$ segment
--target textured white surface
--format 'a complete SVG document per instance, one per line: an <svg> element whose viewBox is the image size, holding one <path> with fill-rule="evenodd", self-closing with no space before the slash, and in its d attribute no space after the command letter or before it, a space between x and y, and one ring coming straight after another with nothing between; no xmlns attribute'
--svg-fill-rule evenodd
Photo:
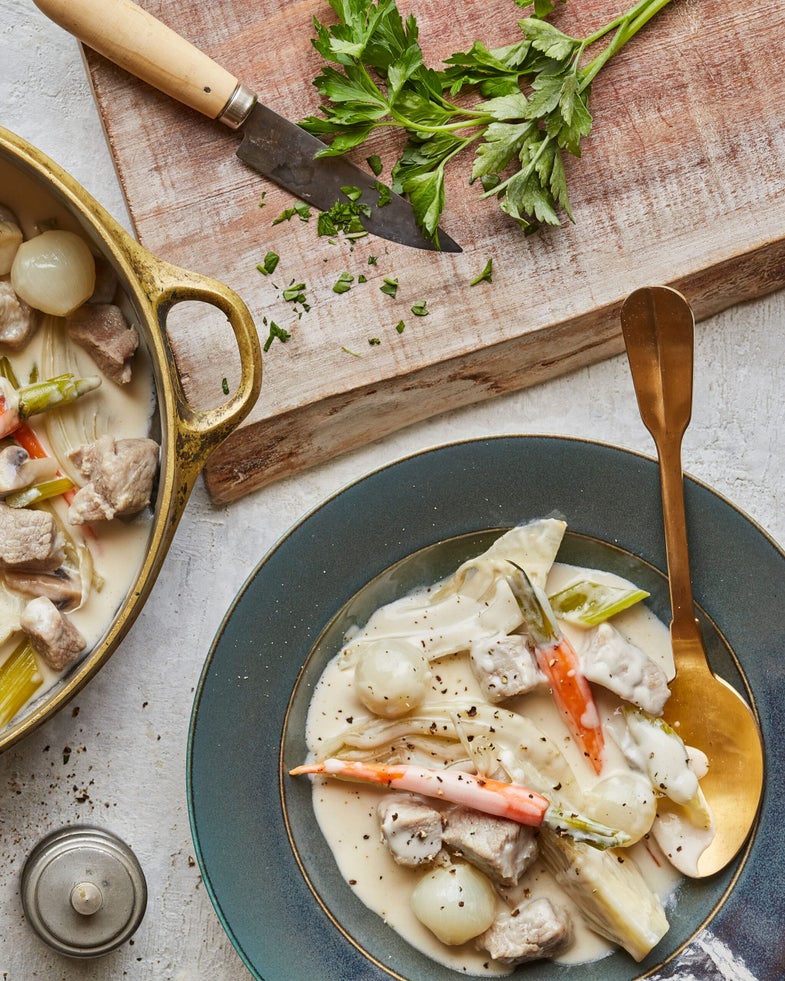
<svg viewBox="0 0 785 981"><path fill-rule="evenodd" d="M0 759L0 974L2 981L64 981L129 978L141 981L241 981L249 976L221 928L199 876L190 835L185 790L185 749L192 698L209 644L232 598L265 552L293 523L327 496L381 464L443 442L498 433L554 433L596 439L651 453L651 441L638 419L625 358L618 358L540 387L434 419L220 509L211 506L201 485L197 485L149 603L124 644L86 690L56 718ZM685 468L737 504L779 542L784 542L785 403L781 380L785 374L785 294L781 291L768 299L738 307L697 326L695 409L684 447ZM49 951L27 928L20 905L19 876L26 855L45 832L77 822L96 823L115 831L133 847L146 873L149 890L148 912L134 939L112 955L90 962L72 962ZM28 0L0 0L0 122L41 148L75 176L112 214L127 225L125 209L75 41L50 24Z"/></svg>

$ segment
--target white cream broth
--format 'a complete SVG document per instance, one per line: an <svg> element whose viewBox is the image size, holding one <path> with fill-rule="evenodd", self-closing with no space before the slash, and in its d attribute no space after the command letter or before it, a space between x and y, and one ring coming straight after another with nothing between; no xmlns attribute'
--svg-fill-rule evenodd
<svg viewBox="0 0 785 981"><path fill-rule="evenodd" d="M148 355L142 342L134 356L132 380L123 386L102 376L101 386L71 405L32 417L29 422L45 449L59 461L62 470L77 483L83 482L63 457L64 439L67 451L108 433L120 438L149 436L155 405L154 381ZM83 527L68 524L67 504L60 499L51 503L75 544L86 544L92 558L96 583L83 606L66 614L88 643L82 657L100 640L129 591L146 555L152 523L149 509L130 519L117 518ZM54 346L54 357L48 330L64 332L64 323L54 318L46 318L29 344L21 351L0 350L8 357L21 384L27 383L32 369L37 369L41 377L68 371L82 377L101 374L90 355L76 345L62 343L62 335ZM38 700L61 676L38 659L40 672L44 680L30 700ZM0 665L18 644L20 635L16 633L0 646Z"/></svg>
<svg viewBox="0 0 785 981"><path fill-rule="evenodd" d="M461 973L492 976L508 975L514 968L493 961L487 952L475 948L472 942L454 948L443 944L413 915L408 898L424 871L405 868L394 862L386 845L381 841L377 805L384 790L344 781L314 778L313 805L318 824L333 853L340 872L363 903L380 916L408 942L434 960ZM313 756L319 756L320 746L369 714L352 688L353 671L341 668L336 657L326 667L311 699L306 728L306 742ZM558 960L563 963L579 963L599 959L616 949L584 925L579 911L539 862L523 876L510 905L526 898L549 897L570 912L575 930L575 942ZM562 750L583 789L588 790L598 779L572 741L550 695L542 693L509 700L499 706L529 716ZM614 626L672 675L673 669L668 629L642 604L614 617ZM460 652L432 662L431 691L423 707L446 699L465 698L468 703L483 700L467 655ZM650 837L630 850L651 888L664 900L682 879L664 857ZM606 756L601 779L629 770L612 738L606 738ZM573 567L557 563L548 577L547 591L550 595L581 572ZM604 721L618 707L619 699L595 688L596 703ZM577 648L582 644L581 629L562 623L565 632ZM592 569L592 579L607 575ZM499 912L509 908L499 899Z"/></svg>

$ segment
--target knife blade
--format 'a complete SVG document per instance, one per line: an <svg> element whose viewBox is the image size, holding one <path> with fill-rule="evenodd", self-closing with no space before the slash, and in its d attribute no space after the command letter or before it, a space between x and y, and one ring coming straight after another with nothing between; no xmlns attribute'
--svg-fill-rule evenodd
<svg viewBox="0 0 785 981"><path fill-rule="evenodd" d="M298 197L323 211L346 199L341 187L359 187L371 214L359 217L366 229L373 234L411 247L461 253L461 247L440 229L434 242L425 237L417 225L411 203L393 192L391 202L379 208L375 177L342 157L315 157L326 145L297 125L258 102L254 91L173 30L131 0L33 0L47 17L115 64L178 101L244 135L236 154L242 161Z"/></svg>

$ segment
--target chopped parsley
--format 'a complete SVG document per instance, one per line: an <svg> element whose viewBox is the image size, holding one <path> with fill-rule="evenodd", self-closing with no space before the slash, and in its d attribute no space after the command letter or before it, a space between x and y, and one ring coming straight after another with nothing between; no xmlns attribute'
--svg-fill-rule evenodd
<svg viewBox="0 0 785 981"><path fill-rule="evenodd" d="M292 280L288 287L284 288L282 295L284 300L288 302L298 303L303 304L306 300L305 291L306 287L306 283L296 283Z"/></svg>
<svg viewBox="0 0 785 981"><path fill-rule="evenodd" d="M271 320L269 323L269 333L263 347L263 351L268 352L274 340L277 339L284 343L289 339L291 335L288 331L281 327ZM268 320L264 317L263 321L266 325Z"/></svg>
<svg viewBox="0 0 785 981"><path fill-rule="evenodd" d="M374 187L378 194L379 195L377 203L377 207L383 207L391 202L392 198L392 192L390 187L380 181L376 181Z"/></svg>
<svg viewBox="0 0 785 981"><path fill-rule="evenodd" d="M358 238L368 234L360 219L371 215L371 207L362 201L338 201L329 209L320 213L317 222L317 232L319 236L334 236L341 230L347 237Z"/></svg>
<svg viewBox="0 0 785 981"><path fill-rule="evenodd" d="M474 286L484 281L492 283L492 258L489 258L482 272L470 282L469 286Z"/></svg>
<svg viewBox="0 0 785 981"><path fill-rule="evenodd" d="M418 301L412 306L411 311L415 316L426 316L430 313L427 308L427 301Z"/></svg>
<svg viewBox="0 0 785 981"><path fill-rule="evenodd" d="M293 206L284 210L272 221L272 225L276 225L289 220L296 216L302 221L308 221L311 216L310 206L303 202L299 202Z"/></svg>
<svg viewBox="0 0 785 981"><path fill-rule="evenodd" d="M280 258L278 254L272 251L268 251L262 263L257 264L256 269L264 275L268 275L274 272L277 267Z"/></svg>
<svg viewBox="0 0 785 981"><path fill-rule="evenodd" d="M351 286L354 281L354 276L348 272L344 272L339 275L338 279L334 284L332 288L333 292L340 294L348 292L351 288Z"/></svg>
<svg viewBox="0 0 785 981"><path fill-rule="evenodd" d="M385 277L383 283L380 287L380 291L394 298L396 297L398 288L398 280L393 278Z"/></svg>

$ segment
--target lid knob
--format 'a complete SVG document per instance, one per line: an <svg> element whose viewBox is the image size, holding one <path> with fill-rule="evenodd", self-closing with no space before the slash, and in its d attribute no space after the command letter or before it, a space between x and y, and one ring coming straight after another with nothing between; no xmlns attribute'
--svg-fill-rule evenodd
<svg viewBox="0 0 785 981"><path fill-rule="evenodd" d="M90 916L99 911L103 904L103 895L99 887L95 883L88 881L77 883L71 891L70 899L73 909L78 913L85 916Z"/></svg>

